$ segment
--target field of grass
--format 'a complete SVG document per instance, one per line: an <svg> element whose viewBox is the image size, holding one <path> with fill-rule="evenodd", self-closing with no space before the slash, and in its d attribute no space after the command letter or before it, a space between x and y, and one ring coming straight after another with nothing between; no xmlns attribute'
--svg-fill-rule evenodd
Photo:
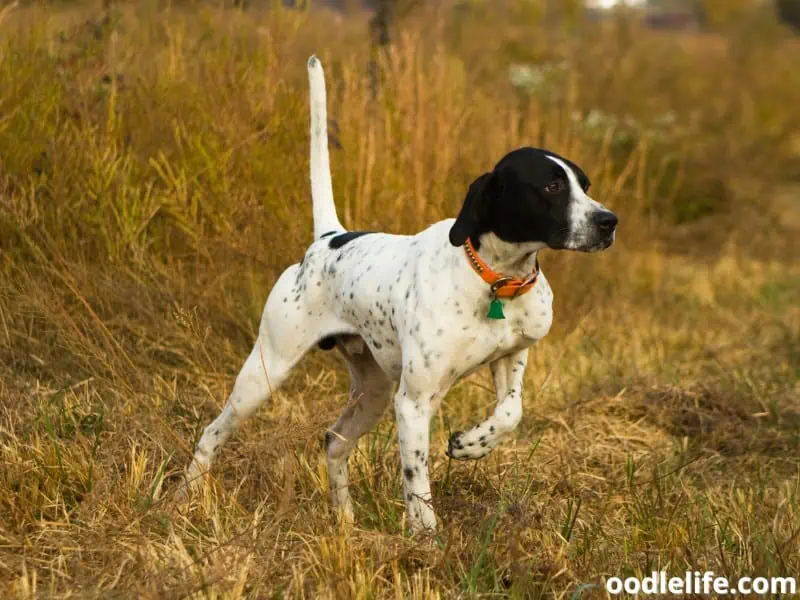
<svg viewBox="0 0 800 600"><path fill-rule="evenodd" d="M488 3L424 6L402 16L390 56L379 56L382 87L374 100L370 91L367 17L255 7L242 10L199 4L161 8L146 2L115 5L12 6L0 9L0 595L4 598L601 598L607 577L709 570L727 576L800 576L800 113L799 42L762 13L713 35L649 33L627 18L597 24L537 13L535 1L491 10ZM432 431L431 478L440 527L434 539L411 538L405 530L397 443L389 414L350 459L356 526L336 526L329 501L322 439L347 401L347 370L335 354L312 350L285 386L224 448L201 494L184 504L173 496L200 430L219 412L252 342L269 287L311 242L306 57L319 54L327 70L334 187L345 226L409 233L457 212L469 183L515 146L549 147L581 165L593 181L592 195L621 215L618 243L600 256L545 252L541 262L555 293L555 324L549 336L530 351L523 422L513 438L479 463L450 462L444 454L449 433L490 412L494 396L488 371L461 382L447 395Z"/></svg>

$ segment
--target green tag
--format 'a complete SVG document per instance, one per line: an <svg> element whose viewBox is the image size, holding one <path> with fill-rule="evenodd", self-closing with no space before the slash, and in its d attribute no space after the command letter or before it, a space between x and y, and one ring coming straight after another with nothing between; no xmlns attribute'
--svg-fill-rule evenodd
<svg viewBox="0 0 800 600"><path fill-rule="evenodd" d="M498 299L496 298L491 302L487 316L488 318L500 320L505 318L503 311L503 303Z"/></svg>

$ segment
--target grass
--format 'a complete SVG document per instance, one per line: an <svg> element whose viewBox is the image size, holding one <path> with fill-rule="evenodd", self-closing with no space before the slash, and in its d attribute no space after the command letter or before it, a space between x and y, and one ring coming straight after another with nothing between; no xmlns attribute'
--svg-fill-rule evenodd
<svg viewBox="0 0 800 600"><path fill-rule="evenodd" d="M382 59L382 94L373 102L366 73L366 18L359 13L333 28L325 11L136 5L4 8L0 14L0 584L11 598L331 598L446 597L603 598L606 577L706 569L730 577L796 575L800 572L800 269L796 261L800 78L792 57L798 42L764 16L716 34L686 36L648 33L626 18L599 24L550 22L547 16L483 6L420 8L403 17L390 60ZM556 324L548 337L530 352L524 418L516 437L476 464L450 462L443 453L449 433L490 412L494 397L488 372L459 383L447 397L433 427L431 471L441 529L433 541L406 535L395 432L388 415L350 460L356 527L336 526L329 503L321 438L347 400L345 365L329 353L311 351L283 389L225 447L202 494L184 505L172 494L202 427L217 414L249 349L270 285L310 241L305 58L320 53L328 72L334 181L340 213L348 227L410 233L457 211L469 182L515 145L543 145L576 160L593 179L593 194L622 215L619 242L609 253L587 257L551 252L541 260L556 295ZM509 67L533 64L534 83L513 87Z"/></svg>

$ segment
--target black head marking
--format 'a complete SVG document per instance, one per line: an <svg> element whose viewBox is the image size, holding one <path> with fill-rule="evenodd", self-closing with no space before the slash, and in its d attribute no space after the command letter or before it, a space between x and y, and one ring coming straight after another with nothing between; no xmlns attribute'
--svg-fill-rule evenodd
<svg viewBox="0 0 800 600"><path fill-rule="evenodd" d="M572 191L569 176L563 167L550 157L559 160L571 170L584 191L591 185L584 172L574 163L549 151L528 147L516 150L506 155L491 172L484 174L474 181L470 187L461 210L450 232L450 242L456 246L462 245L468 236L478 250L480 234L492 232L504 241L513 243L530 242L541 242L553 248L563 248L570 233L568 213Z"/></svg>

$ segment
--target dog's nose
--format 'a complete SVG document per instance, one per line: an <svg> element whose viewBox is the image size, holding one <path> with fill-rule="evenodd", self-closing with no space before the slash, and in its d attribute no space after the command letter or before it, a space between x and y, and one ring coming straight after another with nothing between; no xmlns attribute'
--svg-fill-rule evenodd
<svg viewBox="0 0 800 600"><path fill-rule="evenodd" d="M613 231L616 227L618 223L618 218L612 211L597 211L593 216L593 221L597 228L603 231Z"/></svg>

